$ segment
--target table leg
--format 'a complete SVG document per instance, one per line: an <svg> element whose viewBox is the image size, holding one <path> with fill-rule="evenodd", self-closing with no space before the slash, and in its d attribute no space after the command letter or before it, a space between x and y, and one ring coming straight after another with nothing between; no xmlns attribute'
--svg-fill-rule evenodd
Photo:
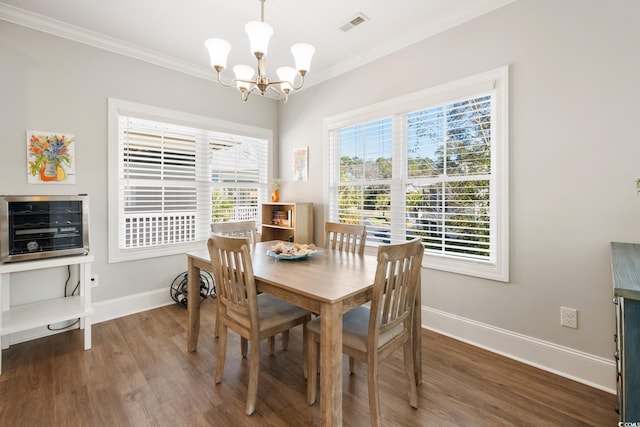
<svg viewBox="0 0 640 427"><path fill-rule="evenodd" d="M342 420L342 308L340 304L331 304L327 303L321 305L321 321L320 344L321 366L321 386L320 384L322 423L323 426L342 426Z"/></svg>
<svg viewBox="0 0 640 427"><path fill-rule="evenodd" d="M200 322L200 288L199 284L200 268L194 265L194 260L190 257L188 257L188 295L187 293L188 324L187 335L188 351L192 352L196 350L198 341Z"/></svg>

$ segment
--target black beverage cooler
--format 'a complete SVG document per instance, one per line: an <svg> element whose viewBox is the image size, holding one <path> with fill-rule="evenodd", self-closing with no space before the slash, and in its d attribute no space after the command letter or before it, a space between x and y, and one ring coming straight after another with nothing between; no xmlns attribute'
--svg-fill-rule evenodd
<svg viewBox="0 0 640 427"><path fill-rule="evenodd" d="M0 262L8 262L70 255L85 254L89 252L88 225L88 195L77 195L75 196L0 196Z"/></svg>

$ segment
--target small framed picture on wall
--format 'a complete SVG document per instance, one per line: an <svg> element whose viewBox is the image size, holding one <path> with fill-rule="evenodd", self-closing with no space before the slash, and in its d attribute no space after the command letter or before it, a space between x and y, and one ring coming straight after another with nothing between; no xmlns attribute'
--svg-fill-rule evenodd
<svg viewBox="0 0 640 427"><path fill-rule="evenodd" d="M301 147L293 150L293 181L308 181L308 147Z"/></svg>

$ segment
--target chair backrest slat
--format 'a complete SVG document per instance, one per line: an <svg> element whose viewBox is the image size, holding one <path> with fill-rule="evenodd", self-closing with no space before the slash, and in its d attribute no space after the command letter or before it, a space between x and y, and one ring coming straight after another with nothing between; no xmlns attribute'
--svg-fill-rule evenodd
<svg viewBox="0 0 640 427"><path fill-rule="evenodd" d="M329 222L325 222L325 240L324 244L325 248L330 249L360 254L363 256L366 242L366 227L363 225Z"/></svg>

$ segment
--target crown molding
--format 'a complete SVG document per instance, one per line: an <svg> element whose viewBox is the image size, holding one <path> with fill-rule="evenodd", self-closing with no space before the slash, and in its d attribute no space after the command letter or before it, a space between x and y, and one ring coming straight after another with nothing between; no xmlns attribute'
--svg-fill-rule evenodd
<svg viewBox="0 0 640 427"><path fill-rule="evenodd" d="M80 43L163 67L182 73L208 80L215 81L215 77L209 68L198 66L188 62L111 37L38 14L0 2L0 20L5 21L48 34L63 38Z"/></svg>
<svg viewBox="0 0 640 427"><path fill-rule="evenodd" d="M215 75L210 68L197 65L99 33L79 27L0 2L0 19L35 30L143 61L189 75L215 82ZM490 10L479 4L475 7L458 10L456 14L442 18L433 25L408 35L396 38L371 50L352 57L348 60L329 68L325 71L314 73L305 77L305 84L301 91L360 67L395 52L489 12L500 8L518 0L493 0ZM295 96L295 92L290 95Z"/></svg>

